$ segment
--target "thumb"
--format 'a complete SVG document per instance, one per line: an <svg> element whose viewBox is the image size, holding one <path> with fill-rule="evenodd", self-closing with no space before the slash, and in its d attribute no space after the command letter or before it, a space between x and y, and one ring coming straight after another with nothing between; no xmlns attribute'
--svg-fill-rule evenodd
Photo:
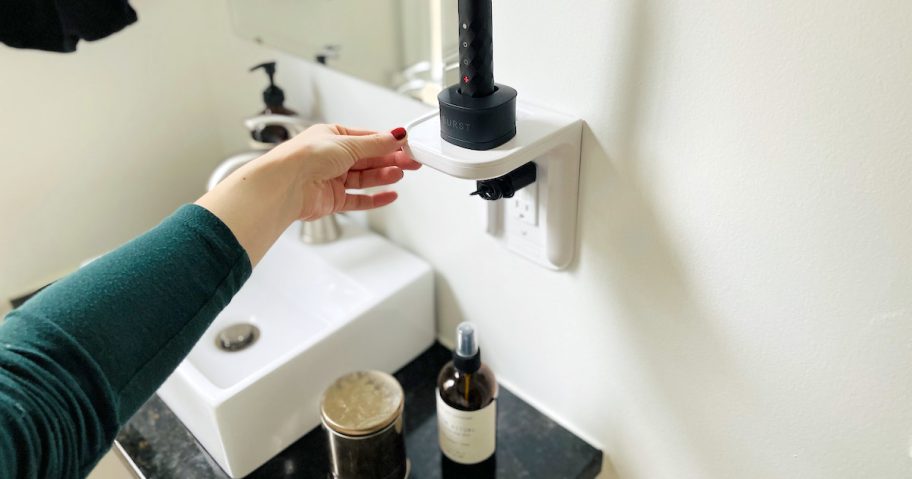
<svg viewBox="0 0 912 479"><path fill-rule="evenodd" d="M399 150L406 142L406 132L404 128L396 128L390 132L365 135L349 136L344 136L340 138L340 142L350 151L354 154L356 160L383 156Z"/></svg>

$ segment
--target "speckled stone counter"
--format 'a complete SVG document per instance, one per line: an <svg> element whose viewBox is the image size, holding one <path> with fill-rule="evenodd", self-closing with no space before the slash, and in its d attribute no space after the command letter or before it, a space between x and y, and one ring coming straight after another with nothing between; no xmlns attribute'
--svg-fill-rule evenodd
<svg viewBox="0 0 912 479"><path fill-rule="evenodd" d="M501 386L498 402L497 479L527 478L532 479L595 478L601 469L602 453L540 413ZM163 402L156 396L146 403L119 433L117 442L146 479L204 479L228 477ZM450 358L450 352L440 344L436 344L395 374L406 392L405 424L407 453L412 463L411 479L430 479L444 477L437 441L435 390L436 374ZM247 478L312 478L323 479L328 477L328 460L324 432L316 428L251 474Z"/></svg>

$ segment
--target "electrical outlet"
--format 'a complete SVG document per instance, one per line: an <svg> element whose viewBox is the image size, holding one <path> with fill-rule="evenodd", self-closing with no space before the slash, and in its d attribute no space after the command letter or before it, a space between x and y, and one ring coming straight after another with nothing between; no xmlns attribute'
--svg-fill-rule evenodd
<svg viewBox="0 0 912 479"><path fill-rule="evenodd" d="M515 218L523 222L532 226L537 226L538 222L538 183L536 182L516 192L513 198L509 200L511 213Z"/></svg>
<svg viewBox="0 0 912 479"><path fill-rule="evenodd" d="M504 199L503 209L506 217L504 235L507 246L510 250L527 257L535 257L541 255L545 243L544 230L540 227L539 212L539 184L537 181L517 191L512 198Z"/></svg>

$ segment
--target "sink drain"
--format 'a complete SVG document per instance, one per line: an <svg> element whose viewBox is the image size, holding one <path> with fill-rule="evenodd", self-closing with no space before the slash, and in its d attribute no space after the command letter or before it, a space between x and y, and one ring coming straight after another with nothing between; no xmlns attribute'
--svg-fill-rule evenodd
<svg viewBox="0 0 912 479"><path fill-rule="evenodd" d="M219 332L216 338L216 346L220 349L229 352L235 352L243 350L254 344L258 339L260 335L259 329L251 324L243 323L230 326Z"/></svg>

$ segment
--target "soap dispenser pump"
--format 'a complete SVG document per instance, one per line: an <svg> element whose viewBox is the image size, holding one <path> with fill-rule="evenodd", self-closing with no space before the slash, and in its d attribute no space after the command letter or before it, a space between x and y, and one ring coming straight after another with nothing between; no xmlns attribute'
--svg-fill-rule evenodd
<svg viewBox="0 0 912 479"><path fill-rule="evenodd" d="M263 92L263 99L265 107L261 114L270 114L296 116L296 112L284 106L285 96L283 90L275 84L276 62L272 61L263 63L255 66L250 69L251 73L262 68L268 76L269 80L269 85Z"/></svg>

